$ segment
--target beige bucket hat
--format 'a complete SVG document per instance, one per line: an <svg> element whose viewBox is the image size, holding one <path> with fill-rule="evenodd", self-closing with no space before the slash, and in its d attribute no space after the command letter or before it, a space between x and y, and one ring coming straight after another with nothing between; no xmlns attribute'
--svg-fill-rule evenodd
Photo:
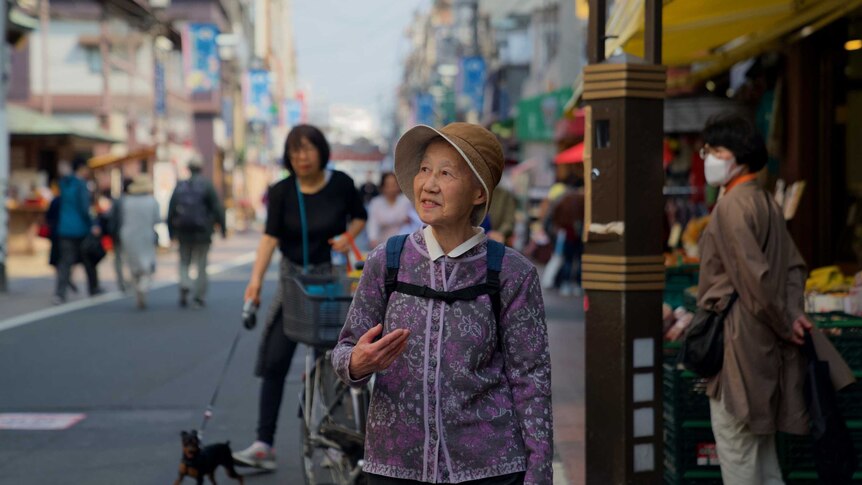
<svg viewBox="0 0 862 485"><path fill-rule="evenodd" d="M152 194L154 188L153 183L148 175L145 174L135 175L132 182L129 186L127 190L130 195Z"/></svg>
<svg viewBox="0 0 862 485"><path fill-rule="evenodd" d="M418 172L422 157L429 143L436 137L441 137L451 145L463 158L479 181L486 195L485 207L477 207L473 214L473 224L479 224L488 213L493 192L500 180L505 162L501 145L494 134L479 125L461 122L456 122L445 126L439 130L426 125L417 125L403 134L397 143L395 149L395 172L397 181L404 194L414 205L413 180Z"/></svg>

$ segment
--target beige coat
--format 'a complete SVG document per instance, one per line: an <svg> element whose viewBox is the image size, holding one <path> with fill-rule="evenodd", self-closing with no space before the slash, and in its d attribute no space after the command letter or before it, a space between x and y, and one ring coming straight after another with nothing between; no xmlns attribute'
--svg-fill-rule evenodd
<svg viewBox="0 0 862 485"><path fill-rule="evenodd" d="M780 209L752 180L735 187L719 200L701 240L701 262L698 303L701 308L723 308L734 291L739 292L739 298L725 321L725 353L722 371L708 383L707 394L712 398L721 400L732 415L748 425L751 431L758 434L771 434L778 430L798 434L807 434L808 420L803 396L804 360L798 348L787 340L792 336L792 324L804 311L805 264L788 232Z"/></svg>

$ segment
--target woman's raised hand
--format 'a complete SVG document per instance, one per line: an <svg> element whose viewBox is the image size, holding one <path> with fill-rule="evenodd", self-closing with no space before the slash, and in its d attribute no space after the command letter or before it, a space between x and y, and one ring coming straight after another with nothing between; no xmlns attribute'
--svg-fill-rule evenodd
<svg viewBox="0 0 862 485"><path fill-rule="evenodd" d="M383 326L378 324L367 331L357 342L350 357L349 370L351 378L355 380L361 379L371 374L388 368L406 349L410 332L405 329L395 329L375 342L374 340L383 332Z"/></svg>

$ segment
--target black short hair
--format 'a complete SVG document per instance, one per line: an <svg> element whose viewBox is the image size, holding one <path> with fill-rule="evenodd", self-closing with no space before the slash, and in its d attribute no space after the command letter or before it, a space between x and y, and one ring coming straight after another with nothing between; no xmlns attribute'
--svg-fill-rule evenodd
<svg viewBox="0 0 862 485"><path fill-rule="evenodd" d="M292 173L294 172L290 158L290 148L297 148L301 146L303 138L307 139L318 151L322 170L328 164L330 155L330 148L329 144L321 130L312 125L302 124L294 127L287 135L284 146L283 161L284 166Z"/></svg>
<svg viewBox="0 0 862 485"><path fill-rule="evenodd" d="M83 155L78 155L73 158L71 163L71 167L74 174L83 167L87 165L87 160Z"/></svg>
<svg viewBox="0 0 862 485"><path fill-rule="evenodd" d="M381 174L379 186L378 186L381 191L383 187L387 178L391 177L395 178L396 177L394 172L388 171L386 171ZM396 185L397 183L397 177L396 179Z"/></svg>
<svg viewBox="0 0 862 485"><path fill-rule="evenodd" d="M734 155L738 164L744 164L748 166L751 173L759 172L766 164L768 160L768 153L763 139L750 119L737 112L723 112L712 117L708 120L702 134L704 143L714 147L723 147L731 151Z"/></svg>

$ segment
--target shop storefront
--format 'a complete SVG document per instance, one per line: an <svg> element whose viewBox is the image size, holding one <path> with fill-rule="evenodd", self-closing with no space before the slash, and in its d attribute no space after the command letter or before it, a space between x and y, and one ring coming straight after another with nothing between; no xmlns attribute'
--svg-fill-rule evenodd
<svg viewBox="0 0 862 485"><path fill-rule="evenodd" d="M698 264L697 242L718 194L705 186L699 131L711 115L726 110L744 111L753 118L767 144L770 159L761 181L783 208L789 230L812 272L807 287L807 309L819 326L825 329L858 375L862 375L862 277L855 277L862 268L862 0L799 2L787 0L694 0L663 3L663 62L668 65L668 98L665 104L665 191L667 270L665 324L671 338L678 338L688 316L684 310L693 310ZM667 483L722 483L709 421L709 407L701 383L693 374L678 371L673 364L674 344L670 344L664 371L665 475ZM621 50L638 56L643 54L643 1L624 0L616 2L607 23L608 54ZM817 483L809 442L781 436L778 449L787 484ZM839 395L857 450L862 448L862 416L858 386Z"/></svg>
<svg viewBox="0 0 862 485"><path fill-rule="evenodd" d="M53 196L52 185L57 179L57 163L61 160L71 160L76 157L90 158L96 149L119 141L100 131L83 129L66 123L60 120L10 103L7 107L10 127L10 186L5 203L9 211L9 254L29 254L35 250L36 230L44 215Z"/></svg>

